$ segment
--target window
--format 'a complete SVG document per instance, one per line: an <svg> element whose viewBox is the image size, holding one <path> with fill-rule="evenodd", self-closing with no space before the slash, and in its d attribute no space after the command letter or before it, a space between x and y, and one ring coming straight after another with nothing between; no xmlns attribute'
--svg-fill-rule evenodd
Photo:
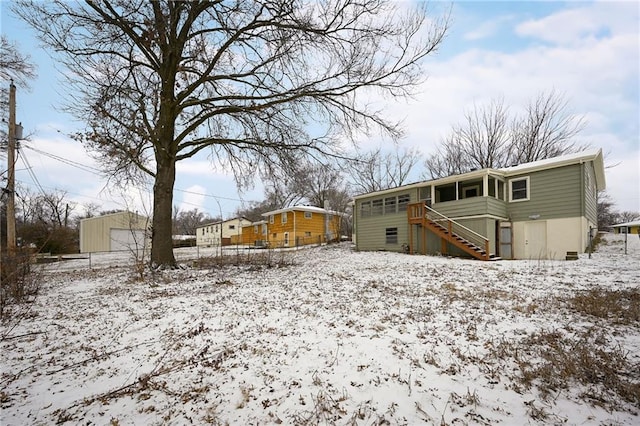
<svg viewBox="0 0 640 426"><path fill-rule="evenodd" d="M254 233L257 234L258 232L258 225L254 225Z"/></svg>
<svg viewBox="0 0 640 426"><path fill-rule="evenodd" d="M360 213L361 217L367 217L371 216L371 202L367 201L368 202L362 202L361 206L361 210Z"/></svg>
<svg viewBox="0 0 640 426"><path fill-rule="evenodd" d="M397 244L398 240L398 234L397 229L399 228L386 228L386 244Z"/></svg>
<svg viewBox="0 0 640 426"><path fill-rule="evenodd" d="M383 199L372 200L371 215L373 216L378 215L382 215L383 213Z"/></svg>
<svg viewBox="0 0 640 426"><path fill-rule="evenodd" d="M205 229L207 228L202 228L202 235L206 234L205 233Z"/></svg>
<svg viewBox="0 0 640 426"><path fill-rule="evenodd" d="M431 198L431 186L420 187L420 200L424 200L426 202L427 206L431 206L432 201Z"/></svg>
<svg viewBox="0 0 640 426"><path fill-rule="evenodd" d="M410 201L410 196L409 194L405 194L403 195L399 195L398 198L398 211L401 212L406 211L408 205Z"/></svg>
<svg viewBox="0 0 640 426"><path fill-rule="evenodd" d="M270 215L269 218L269 222L270 224L274 224L274 215Z"/></svg>
<svg viewBox="0 0 640 426"><path fill-rule="evenodd" d="M287 223L287 214L288 213L284 212L282 213L281 214L281 223L283 224Z"/></svg>
<svg viewBox="0 0 640 426"><path fill-rule="evenodd" d="M396 212L397 198L395 197L387 197L389 198L385 198L384 205L384 210L385 214L395 214Z"/></svg>
<svg viewBox="0 0 640 426"><path fill-rule="evenodd" d="M463 190L463 198L470 198L479 196L479 185L474 185L476 186L464 187Z"/></svg>
<svg viewBox="0 0 640 426"><path fill-rule="evenodd" d="M529 176L524 178L509 180L509 188L510 202L521 201L525 201L529 200Z"/></svg>
<svg viewBox="0 0 640 426"><path fill-rule="evenodd" d="M312 212L304 212L304 218L307 219L311 219L312 217Z"/></svg>
<svg viewBox="0 0 640 426"><path fill-rule="evenodd" d="M311 232L307 231L305 231L305 237L311 237Z"/></svg>
<svg viewBox="0 0 640 426"><path fill-rule="evenodd" d="M267 233L267 224L262 224L262 235L266 235Z"/></svg>
<svg viewBox="0 0 640 426"><path fill-rule="evenodd" d="M235 230L235 225L229 225L229 229L231 230Z"/></svg>

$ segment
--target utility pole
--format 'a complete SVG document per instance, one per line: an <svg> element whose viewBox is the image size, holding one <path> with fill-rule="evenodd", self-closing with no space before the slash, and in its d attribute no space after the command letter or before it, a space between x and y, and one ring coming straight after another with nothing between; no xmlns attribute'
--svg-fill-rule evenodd
<svg viewBox="0 0 640 426"><path fill-rule="evenodd" d="M16 87L11 80L10 87L9 100L8 147L7 159L8 165L7 192L7 206L6 210L7 220L7 253L10 258L15 253L16 245L15 199L15 165L16 135Z"/></svg>

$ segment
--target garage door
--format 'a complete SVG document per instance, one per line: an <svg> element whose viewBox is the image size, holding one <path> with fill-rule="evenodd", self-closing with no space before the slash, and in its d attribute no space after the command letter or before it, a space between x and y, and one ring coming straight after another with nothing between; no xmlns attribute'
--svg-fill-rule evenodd
<svg viewBox="0 0 640 426"><path fill-rule="evenodd" d="M128 251L144 248L144 230L120 229L111 228L110 231L110 251Z"/></svg>

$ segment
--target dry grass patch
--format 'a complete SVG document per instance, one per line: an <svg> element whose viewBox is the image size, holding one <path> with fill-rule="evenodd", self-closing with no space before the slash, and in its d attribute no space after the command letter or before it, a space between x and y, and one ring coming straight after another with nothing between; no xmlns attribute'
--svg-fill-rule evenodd
<svg viewBox="0 0 640 426"><path fill-rule="evenodd" d="M640 289L634 289L617 290L599 289L594 289L580 293L568 300L570 307L575 311L582 314L589 315L608 320L615 324L624 324L629 325L640 322Z"/></svg>
<svg viewBox="0 0 640 426"><path fill-rule="evenodd" d="M518 374L514 379L528 389L533 387L537 388L545 399L578 385L582 388L581 397L589 403L609 409L619 409L621 400L640 408L640 365L630 362L627 353L618 346L609 347L607 336L592 329L570 337L559 331L542 331L534 333L513 346L513 355L518 367Z"/></svg>

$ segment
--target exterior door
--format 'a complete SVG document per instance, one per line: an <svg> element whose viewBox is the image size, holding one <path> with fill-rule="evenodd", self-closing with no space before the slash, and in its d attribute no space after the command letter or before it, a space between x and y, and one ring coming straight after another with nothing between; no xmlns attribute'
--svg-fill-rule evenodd
<svg viewBox="0 0 640 426"><path fill-rule="evenodd" d="M525 223L524 232L525 230L525 259L546 259L547 257L546 221L534 221Z"/></svg>
<svg viewBox="0 0 640 426"><path fill-rule="evenodd" d="M506 259L513 259L512 248L512 229L510 223L499 223L499 234L498 238L499 244L499 249L498 254L501 258Z"/></svg>

